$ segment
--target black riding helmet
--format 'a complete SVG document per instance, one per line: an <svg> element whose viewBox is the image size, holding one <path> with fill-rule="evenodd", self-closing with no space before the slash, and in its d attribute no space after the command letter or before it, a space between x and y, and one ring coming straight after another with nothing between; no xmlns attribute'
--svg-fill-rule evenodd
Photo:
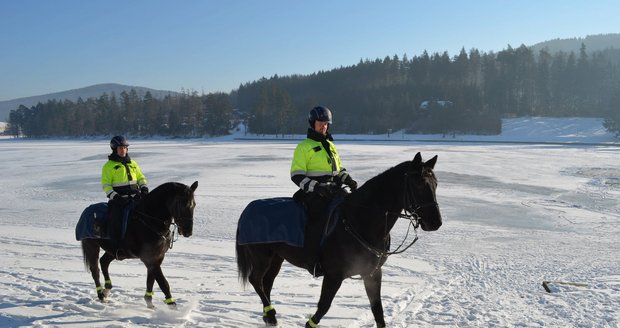
<svg viewBox="0 0 620 328"><path fill-rule="evenodd" d="M327 122L332 125L332 114L330 110L326 107L322 106L315 106L310 112L308 116L308 121L310 125L311 128L314 128L314 122L318 120L318 121L323 122Z"/></svg>
<svg viewBox="0 0 620 328"><path fill-rule="evenodd" d="M120 146L129 146L129 144L127 140L124 136L115 136L111 139L110 144L110 148L114 151L116 151L116 148Z"/></svg>

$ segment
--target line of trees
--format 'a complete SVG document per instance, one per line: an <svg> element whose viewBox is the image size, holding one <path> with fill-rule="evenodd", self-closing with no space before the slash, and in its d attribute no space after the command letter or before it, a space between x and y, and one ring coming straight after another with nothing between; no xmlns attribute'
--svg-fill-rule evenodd
<svg viewBox="0 0 620 328"><path fill-rule="evenodd" d="M156 99L148 92L142 97L133 89L128 92L122 92L119 96L104 94L97 98L79 99L75 102L67 100L51 100L28 108L23 105L9 114L9 132L15 136L42 137L65 136L84 136L126 134L140 136L182 136L227 135L232 127L234 111L228 93L214 93L206 95L198 95L197 93L168 96L162 99Z"/></svg>
<svg viewBox="0 0 620 328"><path fill-rule="evenodd" d="M483 53L475 49L450 57L447 52L430 54L425 52L410 59L406 56L362 61L355 65L307 75L275 76L243 84L230 94L223 93L200 95L195 93L156 99L149 94L139 97L135 91L121 93L118 100L113 94L76 102L55 100L28 108L22 106L10 114L9 128L12 134L37 137L54 136L108 135L118 133L137 135L192 136L227 134L232 126L234 107L243 115L234 117L246 122L249 132L261 134L280 134L303 133L307 127L307 112L317 104L328 106L334 113L333 133L381 134L402 129L416 133L473 133L496 134L501 132L501 118L521 116L590 117L605 117L607 128L620 132L620 76L617 61L612 60L603 52L588 53L583 44L578 54L559 52L552 54L543 49L536 53L523 45L517 48L509 47L497 53ZM450 106L421 107L423 101L449 102Z"/></svg>
<svg viewBox="0 0 620 328"><path fill-rule="evenodd" d="M515 49L511 47L497 53L482 53L474 48L469 53L462 49L458 55L451 58L447 52L421 55L408 59L405 54L402 59L397 56L361 61L356 65L305 76L299 75L263 79L242 85L238 88L237 101L239 108L251 110L250 130L275 132L281 129L273 118L294 118L285 128L302 131L305 125L304 117L313 104L324 104L334 111L334 130L343 133L385 133L390 130L406 129L412 132L444 133L448 132L499 133L501 117L533 116L576 117L608 117L617 112L618 102L613 100L620 91L620 79L617 62L612 61L602 52L587 53L583 44L578 54L559 52L552 55L543 49L537 55L529 48L523 45ZM265 95L276 95L270 99L284 98L292 100L292 106L274 107L267 113L254 104L265 102ZM423 108L419 105L425 101L449 101L452 106L429 108Z"/></svg>

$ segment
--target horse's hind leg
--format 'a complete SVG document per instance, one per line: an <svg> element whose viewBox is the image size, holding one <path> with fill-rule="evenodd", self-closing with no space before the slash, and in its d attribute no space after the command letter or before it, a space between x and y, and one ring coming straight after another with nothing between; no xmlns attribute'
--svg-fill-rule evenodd
<svg viewBox="0 0 620 328"><path fill-rule="evenodd" d="M101 270L103 274L105 280L104 282L104 286L105 288L103 292L105 297L106 297L110 294L110 290L113 288L109 273L109 267L110 263L114 260L114 257L110 254L106 252L101 258L100 260Z"/></svg>
<svg viewBox="0 0 620 328"><path fill-rule="evenodd" d="M270 258L266 256L264 261L254 261L252 267L252 271L248 279L261 299L263 306L263 319L266 324L272 326L277 325L276 313L275 308L271 305L270 294L274 279L280 269L282 263L282 259L276 260L272 257Z"/></svg>
<svg viewBox="0 0 620 328"><path fill-rule="evenodd" d="M263 278L263 284L265 292L270 301L270 295L275 279L279 273L281 266L283 262L283 258L279 257L276 257L271 261L271 265L266 273Z"/></svg>
<svg viewBox="0 0 620 328"><path fill-rule="evenodd" d="M106 297L104 296L103 288L100 283L100 275L98 261L100 248L96 241L92 240L83 240L81 243L84 260L87 270L91 272L91 274L96 286L97 295L100 301L104 301Z"/></svg>
<svg viewBox="0 0 620 328"><path fill-rule="evenodd" d="M263 278L263 287L268 300L271 304L270 295L271 291L276 277L280 271L283 260L281 257L276 257L271 260L271 265L268 269ZM263 309L264 320L266 324L270 324L277 325L276 312L273 306L269 305Z"/></svg>

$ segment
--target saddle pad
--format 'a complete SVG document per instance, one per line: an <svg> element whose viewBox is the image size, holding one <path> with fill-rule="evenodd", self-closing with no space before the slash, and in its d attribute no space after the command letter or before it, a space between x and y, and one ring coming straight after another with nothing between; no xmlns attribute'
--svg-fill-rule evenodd
<svg viewBox="0 0 620 328"><path fill-rule="evenodd" d="M282 242L292 246L303 247L304 239L304 229L306 220L305 213L301 205L289 197L282 197L278 198L262 199L251 201L241 214L238 224L237 237L237 243L241 245Z"/></svg>
<svg viewBox="0 0 620 328"><path fill-rule="evenodd" d="M75 232L76 234L76 240L91 239L109 239L106 229L104 230L107 211L108 208L107 203L103 202L90 205L83 211L77 224ZM98 224L94 225L96 221ZM96 229L97 226L100 229Z"/></svg>
<svg viewBox="0 0 620 328"><path fill-rule="evenodd" d="M107 214L108 210L108 205L105 201L101 203L96 203L89 206L83 211L76 226L76 240L91 239L111 239L107 222L108 218ZM122 212L121 235L121 239L124 239L127 228L130 211L135 207L136 203L131 203L125 207Z"/></svg>

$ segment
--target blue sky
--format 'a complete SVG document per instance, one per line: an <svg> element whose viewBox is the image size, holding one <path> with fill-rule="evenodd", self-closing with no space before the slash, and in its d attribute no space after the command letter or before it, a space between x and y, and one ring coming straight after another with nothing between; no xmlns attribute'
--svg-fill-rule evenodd
<svg viewBox="0 0 620 328"><path fill-rule="evenodd" d="M100 83L117 83L176 91L187 90L207 93L219 91L229 92L243 83L274 75L305 74L356 64L360 60L407 54L410 58L426 50L430 53L447 51L453 57L463 47L467 50L474 48L487 52L554 39L620 32L620 0L526 0L426 1L408 0L380 1L350 0L314 1L276 0L185 0L181 1L145 0L53 0L0 0L0 101L73 89Z"/></svg>

